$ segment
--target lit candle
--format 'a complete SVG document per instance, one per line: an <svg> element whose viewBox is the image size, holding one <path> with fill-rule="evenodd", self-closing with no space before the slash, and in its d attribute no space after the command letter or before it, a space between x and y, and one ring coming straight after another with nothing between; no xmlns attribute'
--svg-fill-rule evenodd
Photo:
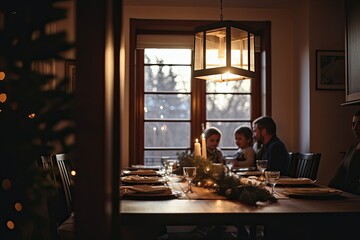
<svg viewBox="0 0 360 240"><path fill-rule="evenodd" d="M207 159L207 153L206 140L204 136L204 133L202 136L202 145L201 143L202 157L205 159Z"/></svg>
<svg viewBox="0 0 360 240"><path fill-rule="evenodd" d="M195 140L194 149L194 156L200 156L201 155L200 144L198 141L198 139Z"/></svg>

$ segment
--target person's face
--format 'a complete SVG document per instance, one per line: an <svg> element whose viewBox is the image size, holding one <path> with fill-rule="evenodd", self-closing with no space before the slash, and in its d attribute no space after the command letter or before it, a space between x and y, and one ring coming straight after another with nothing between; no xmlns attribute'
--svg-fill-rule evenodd
<svg viewBox="0 0 360 240"><path fill-rule="evenodd" d="M214 134L210 136L207 139L206 144L209 149L214 150L216 149L219 144L221 136L218 134Z"/></svg>
<svg viewBox="0 0 360 240"><path fill-rule="evenodd" d="M253 137L256 142L263 143L264 139L263 134L263 130L265 129L260 129L258 125L257 124L253 124Z"/></svg>
<svg viewBox="0 0 360 240"><path fill-rule="evenodd" d="M242 134L235 134L235 141L236 145L240 148L245 148L249 146L249 140L245 138L246 137Z"/></svg>
<svg viewBox="0 0 360 240"><path fill-rule="evenodd" d="M359 139L360 139L360 116L354 116L352 120L352 129L356 138Z"/></svg>

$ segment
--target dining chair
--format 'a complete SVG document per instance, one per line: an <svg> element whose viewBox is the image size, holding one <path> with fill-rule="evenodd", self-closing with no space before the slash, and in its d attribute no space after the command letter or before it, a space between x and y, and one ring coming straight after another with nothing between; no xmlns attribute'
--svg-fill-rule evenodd
<svg viewBox="0 0 360 240"><path fill-rule="evenodd" d="M75 226L75 215L73 209L73 205L72 198L73 200L72 187L72 183L70 171L71 171L70 159L69 159L67 154L62 153L60 154L56 154L52 156L57 164L61 181L63 191L66 202L67 218L58 226L57 231L59 240L69 240L75 238L74 230Z"/></svg>
<svg viewBox="0 0 360 240"><path fill-rule="evenodd" d="M298 177L309 178L313 180L316 180L321 156L321 153L303 153L297 152L295 153L289 153L290 158L290 162L287 175L290 177Z"/></svg>
<svg viewBox="0 0 360 240"><path fill-rule="evenodd" d="M70 214L73 212L72 201L72 184L70 172L71 171L70 162L66 154L62 153L63 154L57 154L53 155L58 167L59 173L61 179L61 183L64 191L68 214Z"/></svg>
<svg viewBox="0 0 360 240"><path fill-rule="evenodd" d="M53 183L56 183L56 176L54 163L53 159L51 155L45 155L41 156L41 164L43 169L47 172L49 180Z"/></svg>
<svg viewBox="0 0 360 240"><path fill-rule="evenodd" d="M59 192L57 188L55 188L54 195L51 195L46 198L48 216L49 226L49 235L50 239L58 240L57 233L57 228L59 220L58 208L59 204ZM56 170L55 165L53 159L51 155L44 155L42 156L41 157L41 163L39 167L42 167L45 173L47 178L50 182L52 184L57 187Z"/></svg>

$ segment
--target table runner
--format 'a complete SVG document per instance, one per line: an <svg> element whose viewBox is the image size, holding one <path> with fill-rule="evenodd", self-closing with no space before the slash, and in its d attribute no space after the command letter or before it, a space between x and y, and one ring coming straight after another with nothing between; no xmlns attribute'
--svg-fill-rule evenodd
<svg viewBox="0 0 360 240"><path fill-rule="evenodd" d="M188 186L186 182L174 182L170 181L166 184L173 190L178 193L178 199L202 200L223 200L227 199L223 196L218 195L214 190L212 190L201 187L192 186L194 193L185 193L183 192L187 190ZM283 199L288 199L290 198L277 191L275 195L275 196L278 200ZM271 189L267 187L265 187L269 190Z"/></svg>
<svg viewBox="0 0 360 240"><path fill-rule="evenodd" d="M184 199L199 200L199 199L206 200L222 200L226 199L225 197L218 195L215 191L207 189L202 187L198 187L192 186L194 193L185 193L183 192L187 190L188 186L187 182L174 182L170 181L167 183L170 188L176 192L181 193L183 193L178 195L179 200L180 199Z"/></svg>

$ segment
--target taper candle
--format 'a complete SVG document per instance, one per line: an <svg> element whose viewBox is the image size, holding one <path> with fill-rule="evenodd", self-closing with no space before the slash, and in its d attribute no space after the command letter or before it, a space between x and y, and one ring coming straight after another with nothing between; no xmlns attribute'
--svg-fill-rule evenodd
<svg viewBox="0 0 360 240"><path fill-rule="evenodd" d="M204 134L202 134L202 143L201 143L202 157L205 159L207 159L207 153L206 140Z"/></svg>
<svg viewBox="0 0 360 240"><path fill-rule="evenodd" d="M196 139L194 145L194 156L200 156L201 155L200 144L198 141L198 139Z"/></svg>

